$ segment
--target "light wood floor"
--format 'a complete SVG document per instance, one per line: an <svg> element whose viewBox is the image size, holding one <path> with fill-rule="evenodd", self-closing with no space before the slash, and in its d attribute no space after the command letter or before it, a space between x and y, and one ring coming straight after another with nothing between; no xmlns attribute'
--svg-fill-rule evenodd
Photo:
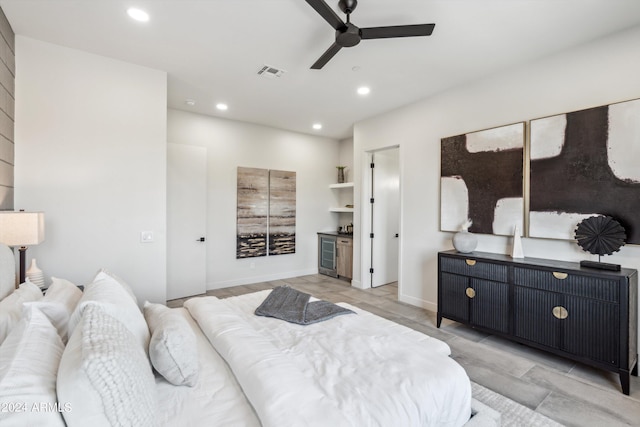
<svg viewBox="0 0 640 427"><path fill-rule="evenodd" d="M630 397L621 393L618 375L586 366L484 333L445 319L440 329L436 328L436 313L397 301L397 285L388 285L374 289L360 290L352 287L346 282L322 275L305 276L209 291L207 295L223 298L286 285L330 302L345 302L447 342L452 350L452 357L465 368L471 380L568 426L640 426L640 379L632 376ZM166 304L172 307L181 306L184 300L173 300Z"/></svg>

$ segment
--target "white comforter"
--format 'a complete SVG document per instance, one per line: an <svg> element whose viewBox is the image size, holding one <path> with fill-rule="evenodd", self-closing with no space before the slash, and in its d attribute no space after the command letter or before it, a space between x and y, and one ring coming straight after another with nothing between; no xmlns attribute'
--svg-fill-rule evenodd
<svg viewBox="0 0 640 427"><path fill-rule="evenodd" d="M198 326L185 309L176 309L189 322L196 336L199 365L198 380L194 387L182 386L176 386L168 382L160 375L156 375L156 386L159 402L157 421L158 426L165 427L241 426L246 427L260 427L260 423L253 409L226 363L213 348Z"/></svg>
<svg viewBox="0 0 640 427"><path fill-rule="evenodd" d="M261 292L220 300L214 297L194 298L184 304L218 353L224 358L264 427L305 426L462 426L470 417L471 390L469 380L463 368L449 357L450 350L447 344L344 303L339 304L356 312L313 325L301 326L274 319L255 316L253 312L270 291Z"/></svg>

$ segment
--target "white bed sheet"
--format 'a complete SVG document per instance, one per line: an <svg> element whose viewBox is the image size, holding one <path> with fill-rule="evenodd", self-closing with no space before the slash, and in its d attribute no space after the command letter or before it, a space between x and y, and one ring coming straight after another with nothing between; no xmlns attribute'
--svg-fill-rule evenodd
<svg viewBox="0 0 640 427"><path fill-rule="evenodd" d="M198 326L185 309L176 309L188 321L196 336L199 365L199 375L197 383L193 387L173 385L156 373L156 386L159 400L158 425L167 427L238 426L257 427L261 425L252 407L245 397L233 374L225 362L213 348Z"/></svg>
<svg viewBox="0 0 640 427"><path fill-rule="evenodd" d="M344 303L339 304L358 313L339 316L324 322L305 326L296 325L275 319L256 316L252 313L271 291L262 291L221 300L214 297L195 298L186 302L185 306L217 350L229 365L264 426L337 425L366 426L461 426L469 419L471 400L470 381L463 368L449 357L450 349L446 343Z"/></svg>

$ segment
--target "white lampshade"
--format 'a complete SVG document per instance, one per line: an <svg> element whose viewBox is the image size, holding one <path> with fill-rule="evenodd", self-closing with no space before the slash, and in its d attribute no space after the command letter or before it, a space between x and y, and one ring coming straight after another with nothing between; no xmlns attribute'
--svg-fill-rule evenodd
<svg viewBox="0 0 640 427"><path fill-rule="evenodd" d="M0 211L0 242L8 246L25 246L36 245L42 242L45 236L44 213L40 212L8 211Z"/></svg>

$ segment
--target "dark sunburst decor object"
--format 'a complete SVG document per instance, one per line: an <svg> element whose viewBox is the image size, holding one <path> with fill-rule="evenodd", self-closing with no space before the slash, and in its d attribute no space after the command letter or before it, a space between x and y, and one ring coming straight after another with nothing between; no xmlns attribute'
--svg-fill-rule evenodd
<svg viewBox="0 0 640 427"><path fill-rule="evenodd" d="M601 263L599 258L603 255L610 255L614 252L618 251L625 243L626 235L624 228L613 218L609 216L595 216L583 220L578 225L575 231L575 238L579 246L585 251L599 256L598 262L588 261L581 261L580 266L618 271L620 270L620 265L614 264Z"/></svg>

